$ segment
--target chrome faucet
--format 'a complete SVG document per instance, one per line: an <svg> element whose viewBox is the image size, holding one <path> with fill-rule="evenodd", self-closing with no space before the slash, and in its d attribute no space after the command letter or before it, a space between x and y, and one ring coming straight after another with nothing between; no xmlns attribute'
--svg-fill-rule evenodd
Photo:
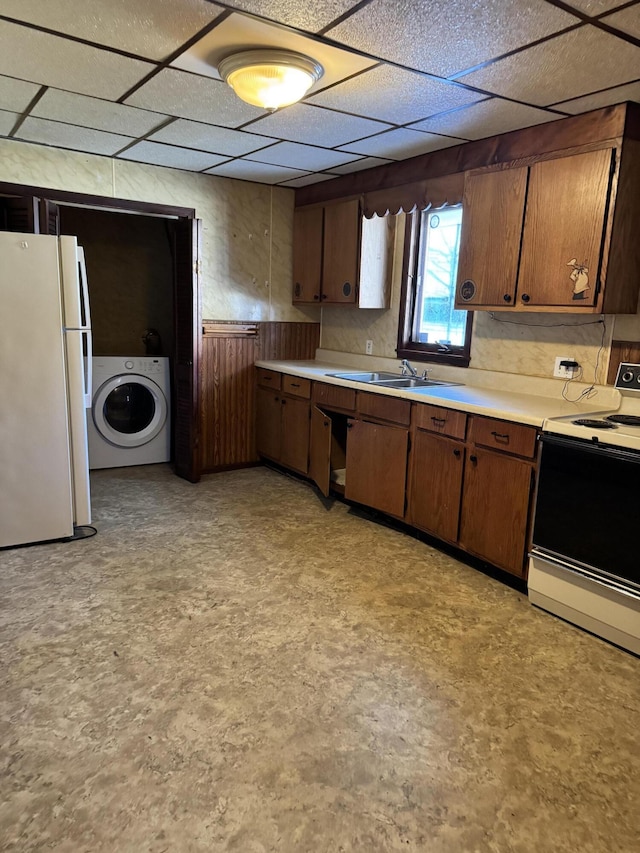
<svg viewBox="0 0 640 853"><path fill-rule="evenodd" d="M401 361L402 375L410 375L414 377L418 377L418 372L410 363L406 358Z"/></svg>

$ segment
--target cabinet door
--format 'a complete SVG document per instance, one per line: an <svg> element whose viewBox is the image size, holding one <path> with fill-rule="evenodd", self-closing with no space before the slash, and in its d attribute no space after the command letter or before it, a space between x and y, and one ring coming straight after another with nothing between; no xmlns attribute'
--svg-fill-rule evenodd
<svg viewBox="0 0 640 853"><path fill-rule="evenodd" d="M281 441L280 460L283 465L306 475L308 471L309 458L309 402L305 400L282 396L281 401L282 410L281 425Z"/></svg>
<svg viewBox="0 0 640 853"><path fill-rule="evenodd" d="M257 392L257 449L259 453L275 460L279 460L281 451L281 415L282 411L281 398L279 394L274 394L271 390L259 388Z"/></svg>
<svg viewBox="0 0 640 853"><path fill-rule="evenodd" d="M569 306L573 309L595 305L597 298L601 248L603 240L610 187L613 157L611 148L563 158L535 163L531 168L527 201L517 299L518 305L539 306Z"/></svg>
<svg viewBox="0 0 640 853"><path fill-rule="evenodd" d="M293 239L293 303L316 303L320 301L322 265L323 231L323 207L307 209L303 208L294 210Z"/></svg>
<svg viewBox="0 0 640 853"><path fill-rule="evenodd" d="M408 430L403 428L375 424L358 420L350 420L347 441L345 498L372 507L401 519L404 515L408 443Z"/></svg>
<svg viewBox="0 0 640 853"><path fill-rule="evenodd" d="M530 464L500 453L475 449L470 449L468 453L464 479L459 541L465 549L518 576L523 576L532 476L532 468Z"/></svg>
<svg viewBox="0 0 640 853"><path fill-rule="evenodd" d="M310 446L310 454L309 475L316 484L321 492L325 497L329 497L332 433L332 420L316 406L311 406Z"/></svg>
<svg viewBox="0 0 640 853"><path fill-rule="evenodd" d="M325 206L324 213L323 266L322 277L322 300L328 303L356 303L358 286L361 215L358 199Z"/></svg>
<svg viewBox="0 0 640 853"><path fill-rule="evenodd" d="M457 276L456 307L464 309L475 306L509 307L514 304L527 182L527 168L515 168L467 175L465 181L460 251Z"/></svg>
<svg viewBox="0 0 640 853"><path fill-rule="evenodd" d="M408 511L409 522L450 542L457 542L464 460L464 447L457 442L418 430L415 434L411 452L411 482Z"/></svg>

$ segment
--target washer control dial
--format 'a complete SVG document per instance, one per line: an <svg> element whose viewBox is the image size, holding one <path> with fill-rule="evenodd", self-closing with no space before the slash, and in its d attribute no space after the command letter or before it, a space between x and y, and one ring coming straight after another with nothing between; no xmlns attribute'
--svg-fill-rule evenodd
<svg viewBox="0 0 640 853"><path fill-rule="evenodd" d="M127 360L129 361L125 361L125 365L124 363L125 368L129 370L133 369L134 365L133 361Z"/></svg>

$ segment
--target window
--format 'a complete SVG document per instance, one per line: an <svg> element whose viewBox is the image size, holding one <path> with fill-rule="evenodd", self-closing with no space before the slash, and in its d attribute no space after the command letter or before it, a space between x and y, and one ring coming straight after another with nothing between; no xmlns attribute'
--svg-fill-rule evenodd
<svg viewBox="0 0 640 853"><path fill-rule="evenodd" d="M407 225L398 347L398 357L428 361L437 361L464 366L468 366L471 335L472 314L454 308L456 280L462 218L462 206L416 212L407 218Z"/></svg>

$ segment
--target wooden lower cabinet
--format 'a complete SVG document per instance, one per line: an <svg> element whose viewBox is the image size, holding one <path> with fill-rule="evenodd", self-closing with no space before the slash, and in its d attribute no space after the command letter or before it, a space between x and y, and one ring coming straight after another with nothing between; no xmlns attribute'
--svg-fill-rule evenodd
<svg viewBox="0 0 640 853"><path fill-rule="evenodd" d="M399 519L521 578L525 576L525 560L535 468L536 428L421 404L413 404L410 428L408 409L389 409L390 403L408 403L369 392L361 393L354 408L358 415L345 409L356 402L355 393L347 389L315 382L313 388L300 386L299 380L284 376L280 389L258 387L258 453L311 478L326 497L333 490L344 494L345 498ZM329 388L354 395L347 400L337 396L337 404L325 403L323 390Z"/></svg>
<svg viewBox="0 0 640 853"><path fill-rule="evenodd" d="M309 401L283 396L281 400L281 439L280 462L284 465L304 474L308 474L309 456Z"/></svg>
<svg viewBox="0 0 640 853"><path fill-rule="evenodd" d="M258 388L257 393L257 431L256 440L258 453L275 460L279 460L281 448L281 395L268 389Z"/></svg>
<svg viewBox="0 0 640 853"><path fill-rule="evenodd" d="M411 472L407 519L409 523L451 543L457 543L464 464L465 447L459 442L423 431L417 430L414 436L411 458Z"/></svg>
<svg viewBox="0 0 640 853"><path fill-rule="evenodd" d="M519 577L523 577L530 502L533 479L533 468L531 463L496 452L471 447L468 451L462 491L459 543L464 549Z"/></svg>
<svg viewBox="0 0 640 853"><path fill-rule="evenodd" d="M402 427L385 425L359 420L349 420L348 425L346 460L346 481L345 494L346 498L400 518L404 518L408 443L408 429Z"/></svg>
<svg viewBox="0 0 640 853"><path fill-rule="evenodd" d="M300 399L262 388L257 389L257 449L260 454L298 472L306 475L308 471L309 443L309 400Z"/></svg>

